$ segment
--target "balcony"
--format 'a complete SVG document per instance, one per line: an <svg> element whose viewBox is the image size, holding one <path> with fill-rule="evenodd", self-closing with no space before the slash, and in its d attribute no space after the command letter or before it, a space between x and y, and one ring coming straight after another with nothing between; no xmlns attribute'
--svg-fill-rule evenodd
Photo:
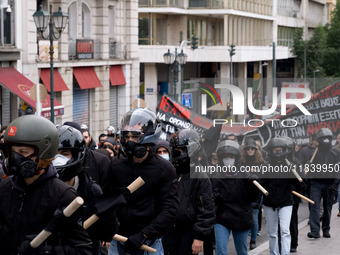
<svg viewBox="0 0 340 255"><path fill-rule="evenodd" d="M183 0L139 0L139 7L167 7L182 8L184 7L183 2Z"/></svg>

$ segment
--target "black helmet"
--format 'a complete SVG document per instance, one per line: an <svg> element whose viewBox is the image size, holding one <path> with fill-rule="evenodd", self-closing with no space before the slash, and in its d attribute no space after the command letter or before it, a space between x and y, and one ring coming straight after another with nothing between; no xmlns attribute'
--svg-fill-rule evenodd
<svg viewBox="0 0 340 255"><path fill-rule="evenodd" d="M291 137L283 137L281 138L285 139L287 148L289 154L294 152L296 143L295 142Z"/></svg>
<svg viewBox="0 0 340 255"><path fill-rule="evenodd" d="M136 108L126 113L122 119L121 124L121 134L124 138L129 132L139 134L138 143L141 144L150 144L155 145L158 141L160 134L161 130L161 126L156 116L153 112L146 108ZM121 143L125 143L124 139L122 139Z"/></svg>
<svg viewBox="0 0 340 255"><path fill-rule="evenodd" d="M6 145L20 144L34 146L37 150L39 159L50 159L54 157L57 153L58 147L58 133L57 129L53 123L47 119L37 115L26 115L16 119L10 123L4 135L4 141Z"/></svg>
<svg viewBox="0 0 340 255"><path fill-rule="evenodd" d="M223 164L223 159L230 155L234 156L236 164L238 164L239 161L241 156L240 146L239 145L236 141L230 140L225 140L221 142L220 142L217 147L217 156L219 161L222 166Z"/></svg>
<svg viewBox="0 0 340 255"><path fill-rule="evenodd" d="M131 158L134 156L138 158L143 158L149 150L148 146L154 146L158 141L159 137L161 133L161 126L156 116L153 112L146 108L138 108L131 110L125 114L121 122L121 141L120 152L122 152L124 156ZM125 137L130 133L134 136L138 136L137 142L131 141L126 142Z"/></svg>
<svg viewBox="0 0 340 255"><path fill-rule="evenodd" d="M269 157L272 162L279 162L284 160L289 152L288 148L287 143L289 143L285 138L281 138L275 137L277 138L272 138L268 143L267 148ZM273 150L275 148L282 148L282 152L278 152L274 153Z"/></svg>
<svg viewBox="0 0 340 255"><path fill-rule="evenodd" d="M171 136L170 141L170 146L172 149L172 158L171 160L174 165L178 165L188 163L190 163L190 160L195 160L199 155L200 150L201 148L200 137L197 132L191 129L181 129ZM173 149L176 148L181 148L184 150L180 153L178 153L180 152Z"/></svg>
<svg viewBox="0 0 340 255"><path fill-rule="evenodd" d="M58 171L59 177L62 181L68 181L73 177L78 175L83 169L82 168L85 156L86 144L82 134L79 130L67 125L63 125L58 127L59 139L59 145L58 150L64 150L69 149L72 154L72 158L63 165L59 165L54 159L53 163Z"/></svg>
<svg viewBox="0 0 340 255"><path fill-rule="evenodd" d="M320 147L324 149L330 149L332 145L333 134L331 130L328 128L322 128L317 132L316 137Z"/></svg>

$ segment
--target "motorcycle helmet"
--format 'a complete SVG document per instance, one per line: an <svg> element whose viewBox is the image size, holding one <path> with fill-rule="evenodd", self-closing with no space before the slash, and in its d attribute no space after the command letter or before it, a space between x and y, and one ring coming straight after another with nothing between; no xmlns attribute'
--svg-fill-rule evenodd
<svg viewBox="0 0 340 255"><path fill-rule="evenodd" d="M217 147L217 154L218 160L220 165L226 165L226 163L225 159L229 157L231 155L234 160L233 162L230 162L234 165L240 164L239 163L241 157L241 153L239 144L235 141L231 140L225 140L221 142L220 142Z"/></svg>
<svg viewBox="0 0 340 255"><path fill-rule="evenodd" d="M7 148L9 157L3 161L3 169L7 175L19 175L25 178L34 176L41 169L38 169L38 164L45 165L43 161L52 160L57 153L58 147L58 132L54 124L47 119L37 115L26 115L16 119L9 124L4 135L4 142ZM34 149L34 153L38 158L34 161L15 152L12 152L12 145L32 146Z"/></svg>
<svg viewBox="0 0 340 255"><path fill-rule="evenodd" d="M123 155L129 157L135 156L138 158L143 158L149 150L149 146L154 146L158 141L159 137L161 133L161 126L156 116L153 112L146 108L136 108L126 113L122 119L121 123L121 127L120 131L121 137L120 141L122 146L120 146L121 150L120 150ZM131 133L132 137L136 137L135 141L127 139L127 135Z"/></svg>
<svg viewBox="0 0 340 255"><path fill-rule="evenodd" d="M316 137L319 144L319 147L323 149L330 149L332 145L333 134L332 131L328 128L322 128L317 132Z"/></svg>
<svg viewBox="0 0 340 255"><path fill-rule="evenodd" d="M71 150L72 158L67 161L66 164L63 160L58 160L58 156L60 155L60 159L63 156L58 154L53 162L53 164L57 170L59 177L62 181L67 181L76 176L83 170L82 166L84 161L86 148L86 144L82 134L79 130L67 125L63 125L59 127L58 126L59 142L58 150Z"/></svg>
<svg viewBox="0 0 340 255"><path fill-rule="evenodd" d="M176 166L185 164L189 164L191 160L192 161L196 160L198 158L201 148L200 137L197 132L191 129L181 129L171 136L170 141L170 146L172 149L171 155L172 153L171 162ZM174 150L174 148L181 148L181 152L180 150Z"/></svg>
<svg viewBox="0 0 340 255"><path fill-rule="evenodd" d="M289 152L287 144L287 140L285 138L281 138L275 137L277 138L273 138L269 141L267 146L268 152L269 157L271 162L282 162L287 156ZM281 150L277 150L274 148L281 148Z"/></svg>

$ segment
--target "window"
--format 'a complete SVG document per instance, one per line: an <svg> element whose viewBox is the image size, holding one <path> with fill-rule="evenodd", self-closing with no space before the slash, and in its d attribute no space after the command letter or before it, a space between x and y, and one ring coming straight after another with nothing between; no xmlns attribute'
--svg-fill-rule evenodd
<svg viewBox="0 0 340 255"><path fill-rule="evenodd" d="M167 43L167 19L165 15L155 14L140 14L139 17L139 45L166 45Z"/></svg>
<svg viewBox="0 0 340 255"><path fill-rule="evenodd" d="M187 40L191 40L191 36L193 35L198 36L199 40L199 45L203 45L214 46L223 45L224 32L223 29L223 20L221 19L205 19L193 17L194 18L188 18L187 25Z"/></svg>
<svg viewBox="0 0 340 255"><path fill-rule="evenodd" d="M68 9L69 18L68 25L68 32L70 39L76 39L77 37L77 2L72 2Z"/></svg>
<svg viewBox="0 0 340 255"><path fill-rule="evenodd" d="M82 3L82 37L85 38L90 38L91 36L91 19L90 10L88 6L84 3Z"/></svg>
<svg viewBox="0 0 340 255"><path fill-rule="evenodd" d="M114 16L115 11L115 7L113 6L109 6L109 38L112 39L115 37L115 29L114 31L115 23L115 14Z"/></svg>
<svg viewBox="0 0 340 255"><path fill-rule="evenodd" d="M0 18L1 23L0 26L0 45L13 45L14 43L14 20L12 19L14 10L14 8L10 8L10 6L8 5L1 5Z"/></svg>

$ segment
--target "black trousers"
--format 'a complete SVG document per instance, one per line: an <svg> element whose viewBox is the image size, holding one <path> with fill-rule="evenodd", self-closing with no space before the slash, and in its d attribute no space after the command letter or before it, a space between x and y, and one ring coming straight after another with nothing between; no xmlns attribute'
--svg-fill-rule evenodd
<svg viewBox="0 0 340 255"><path fill-rule="evenodd" d="M298 213L299 203L295 203L293 204L291 220L290 225L291 243L291 248L295 248L296 249L298 245Z"/></svg>
<svg viewBox="0 0 340 255"><path fill-rule="evenodd" d="M171 227L167 232L162 238L162 241L165 255L192 255L192 248L193 238L192 227L189 229L183 228L179 228Z"/></svg>

